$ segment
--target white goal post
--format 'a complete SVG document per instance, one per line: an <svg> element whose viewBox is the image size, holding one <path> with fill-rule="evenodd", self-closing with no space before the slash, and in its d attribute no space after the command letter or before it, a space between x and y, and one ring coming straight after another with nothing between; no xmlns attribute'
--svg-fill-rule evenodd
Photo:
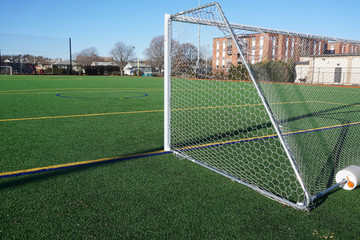
<svg viewBox="0 0 360 240"><path fill-rule="evenodd" d="M360 41L314 35L229 23L218 3L213 3L174 14L165 14L164 66L164 149L196 163L253 189L270 198L298 209L308 210L316 206L318 199L336 187L352 183L348 178L336 180L335 176L337 172L351 165L360 165L360 137L358 133L360 129L360 103L357 97L360 91Z"/></svg>
<svg viewBox="0 0 360 240"><path fill-rule="evenodd" d="M10 66L0 66L0 75L12 75L12 67Z"/></svg>

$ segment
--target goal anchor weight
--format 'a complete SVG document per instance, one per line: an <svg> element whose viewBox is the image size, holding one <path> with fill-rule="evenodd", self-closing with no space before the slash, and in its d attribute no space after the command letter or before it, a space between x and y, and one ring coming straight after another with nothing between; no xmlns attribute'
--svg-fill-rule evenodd
<svg viewBox="0 0 360 240"><path fill-rule="evenodd" d="M336 182L338 182L327 189L319 193L311 198L311 202L313 202L328 194L333 190L339 187L340 187L346 190L351 190L355 189L359 184L360 186L360 166L352 165L340 171L336 174Z"/></svg>

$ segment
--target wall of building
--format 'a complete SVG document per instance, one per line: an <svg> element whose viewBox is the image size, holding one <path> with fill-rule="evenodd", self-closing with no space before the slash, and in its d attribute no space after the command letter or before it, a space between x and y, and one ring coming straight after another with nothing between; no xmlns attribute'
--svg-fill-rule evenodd
<svg viewBox="0 0 360 240"><path fill-rule="evenodd" d="M350 80L350 83L353 84L360 85L360 56L356 57L353 57L352 60L351 66L352 68Z"/></svg>
<svg viewBox="0 0 360 240"><path fill-rule="evenodd" d="M310 59L309 68L309 80L314 84L345 84L347 77L349 71L348 66L349 59L342 57L330 57L326 58L316 58ZM339 68L341 72L339 73L340 77L339 82L335 81L335 68Z"/></svg>
<svg viewBox="0 0 360 240"><path fill-rule="evenodd" d="M304 58L300 60L309 60L309 65L300 64L296 66L296 83L301 83L300 79L304 79L306 74L306 83L315 84L327 84L350 85L360 85L360 55L346 56L323 56Z"/></svg>
<svg viewBox="0 0 360 240"><path fill-rule="evenodd" d="M295 83L306 83L308 79L309 65L307 64L297 64L295 68L296 72L296 76Z"/></svg>

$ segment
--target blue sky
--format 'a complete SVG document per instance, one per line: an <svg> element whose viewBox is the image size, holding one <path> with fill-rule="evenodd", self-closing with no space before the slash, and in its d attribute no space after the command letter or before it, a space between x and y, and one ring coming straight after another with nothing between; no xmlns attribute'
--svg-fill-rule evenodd
<svg viewBox="0 0 360 240"><path fill-rule="evenodd" d="M46 42L62 43L53 53L67 51L67 38L72 37L73 54L89 47L96 47L101 56L109 56L109 52L116 41L121 41L134 46L137 57L144 58L143 53L153 37L163 34L164 13L174 13L198 6L200 0L154 0L148 1L132 0L97 0L34 0L30 1L20 0L0 0L0 20L3 24L0 30L0 38L0 48L3 54L12 51L23 51L18 49L27 49L15 40L9 40L13 46L6 45L1 41L11 34L18 34L17 39L31 39L26 35L48 37L40 38L46 46ZM321 35L360 40L360 12L360 0L305 0L301 1L281 0L218 0L229 22ZM201 0L202 5L213 1Z"/></svg>

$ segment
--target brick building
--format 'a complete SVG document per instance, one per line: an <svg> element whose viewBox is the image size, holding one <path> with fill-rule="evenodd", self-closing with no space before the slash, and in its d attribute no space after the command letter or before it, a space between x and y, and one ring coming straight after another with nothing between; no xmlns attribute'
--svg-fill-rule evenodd
<svg viewBox="0 0 360 240"><path fill-rule="evenodd" d="M331 43L329 44L327 40L310 38L305 38L297 36L292 36L280 34L264 33L255 33L257 34L241 35L237 35L237 40L243 47L243 54L249 63L254 64L264 61L279 60L286 62L291 59L296 62L300 61L300 57L314 56L319 55L334 53L352 53L360 52L360 44L340 43ZM213 51L212 68L214 73L222 73L226 74L231 65L235 66L241 62L240 54L238 52L235 45L230 37L225 37L221 38L213 38Z"/></svg>
<svg viewBox="0 0 360 240"><path fill-rule="evenodd" d="M329 53L334 54L341 54L345 53L347 54L360 53L360 44L348 43L338 42L328 43L328 49Z"/></svg>

